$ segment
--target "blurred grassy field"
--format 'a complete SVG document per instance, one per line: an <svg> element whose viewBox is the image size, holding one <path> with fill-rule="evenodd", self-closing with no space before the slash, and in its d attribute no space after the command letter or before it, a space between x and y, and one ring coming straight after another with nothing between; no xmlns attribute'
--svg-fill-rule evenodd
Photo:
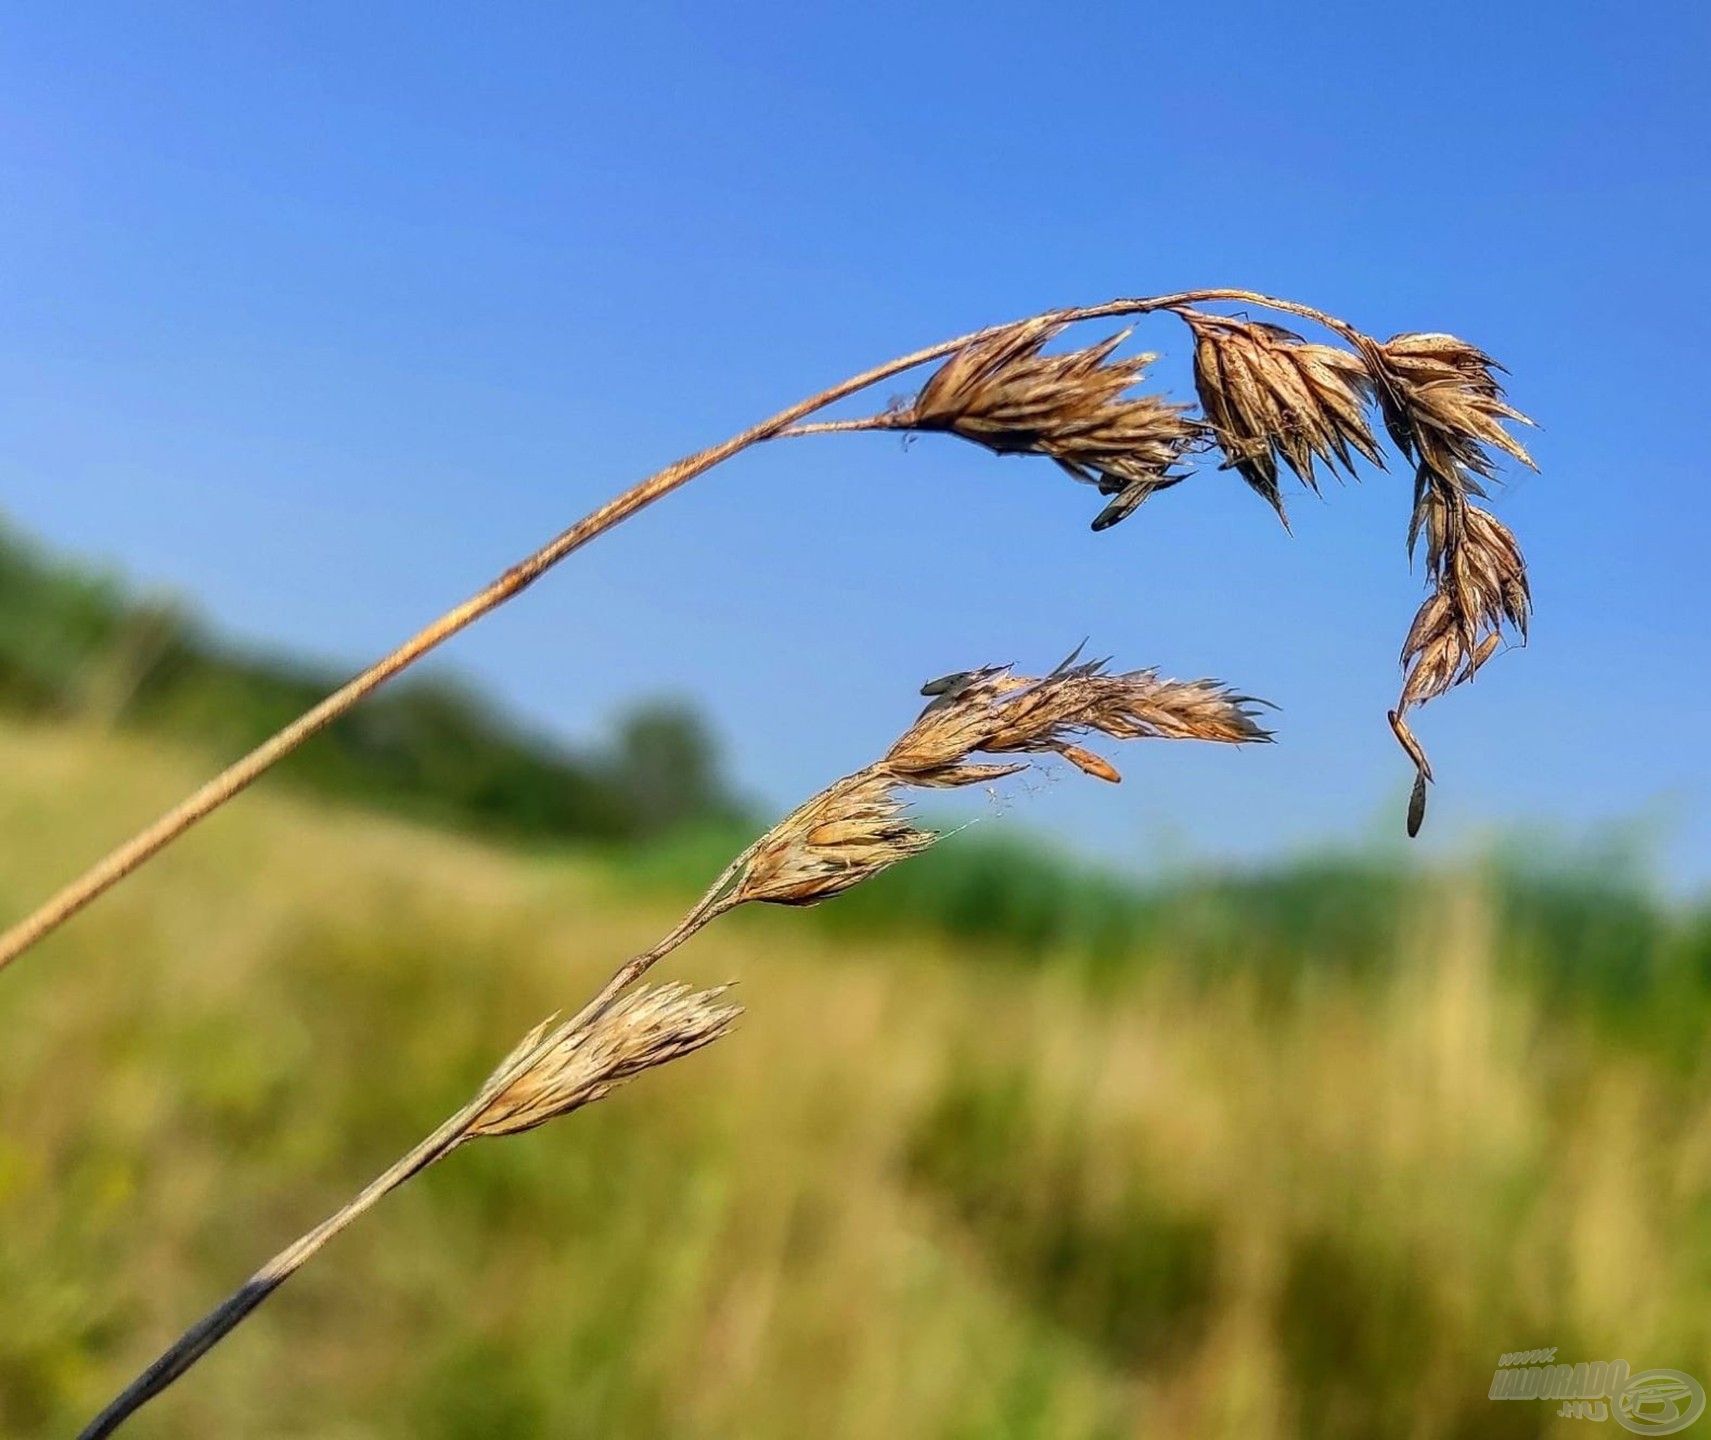
<svg viewBox="0 0 1711 1440"><path fill-rule="evenodd" d="M1317 908L1202 889L1116 926L1107 900L1078 902L1087 924L983 927L998 899L927 858L903 928L779 911L725 921L668 963L667 973L740 982L749 1013L737 1036L540 1133L468 1148L382 1204L134 1425L137 1437L1288 1437L1520 1436L1581 1433L1543 1403L1486 1400L1498 1353L1533 1346L1711 1374L1711 987L1703 927L1675 930L1613 900L1545 926L1465 873L1383 887L1307 877ZM434 1125L531 1023L584 993L673 917L670 886L592 857L508 852L266 788L225 813L21 963L0 986L0 1436L63 1436L192 1319ZM135 739L0 724L0 907L13 914L200 777L206 766ZM973 921L930 925L932 905Z"/></svg>

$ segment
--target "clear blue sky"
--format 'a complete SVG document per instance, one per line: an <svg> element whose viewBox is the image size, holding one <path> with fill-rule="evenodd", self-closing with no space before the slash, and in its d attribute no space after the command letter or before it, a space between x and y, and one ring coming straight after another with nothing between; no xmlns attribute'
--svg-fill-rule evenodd
<svg viewBox="0 0 1711 1440"><path fill-rule="evenodd" d="M1245 284L1308 300L1376 331L1451 329L1506 362L1544 474L1517 477L1498 502L1533 563L1536 639L1421 717L1440 775L1430 830L1440 846L1495 827L1640 828L1679 884L1711 880L1706 571L1710 8L1512 1L1474 5L290 5L10 6L0 34L0 507L36 533L195 601L233 633L363 662L633 478L847 372L945 335L1053 305L1202 284ZM1408 481L1397 472L1295 507L1295 539L1232 476L1207 472L1103 536L1088 533L1092 497L1042 463L993 459L949 441L860 436L788 442L734 464L649 511L452 646L446 660L559 734L590 738L637 693L683 691L704 701L752 789L781 803L871 755L904 719L921 678L983 659L1048 664L1084 634L1122 660L1226 677L1283 706L1270 751L1130 749L1121 790L1068 780L1014 808L1128 865L1392 838L1409 775L1382 718L1397 684L1395 650L1420 593L1403 557ZM1159 379L1185 393L1182 334L1159 319L1143 341L1172 355Z"/></svg>

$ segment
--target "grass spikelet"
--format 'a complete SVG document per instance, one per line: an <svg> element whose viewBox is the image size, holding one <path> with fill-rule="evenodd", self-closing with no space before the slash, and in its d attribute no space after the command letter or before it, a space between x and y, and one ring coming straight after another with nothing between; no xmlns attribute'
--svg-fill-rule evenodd
<svg viewBox="0 0 1711 1440"><path fill-rule="evenodd" d="M1416 461L1444 484L1480 493L1467 479L1470 474L1489 479L1497 472L1492 450L1499 450L1531 468L1537 468L1528 452L1504 429L1504 422L1534 423L1526 416L1506 403L1495 373L1502 367L1475 346L1446 334L1404 332L1382 343L1363 337L1361 346L1388 432L1405 458Z"/></svg>
<svg viewBox="0 0 1711 1440"><path fill-rule="evenodd" d="M1092 523L1095 530L1105 529L1130 513L1150 495L1185 478L1174 467L1203 440L1201 428L1187 416L1188 407L1148 395L1127 396L1156 356L1149 353L1115 361L1111 356L1130 332L1122 332L1084 349L1046 356L1042 347L1062 330L1062 325L1034 319L965 346L935 373L896 422L913 429L950 432L1001 454L1028 453L1050 457L1075 479L1095 486L1112 500Z"/></svg>
<svg viewBox="0 0 1711 1440"><path fill-rule="evenodd" d="M486 1100L467 1128L470 1139L522 1133L598 1100L630 1078L708 1045L728 1034L742 1007L719 1003L727 987L700 992L676 982L653 988L639 988L621 997L591 1023L543 1021L495 1071L481 1091Z"/></svg>
<svg viewBox="0 0 1711 1440"><path fill-rule="evenodd" d="M925 688L936 696L882 762L914 784L932 786L973 783L961 776L969 753L1059 753L1090 774L1109 780L1119 778L1113 768L1071 742L1094 731L1115 739L1162 738L1244 743L1271 739L1254 719L1255 701L1211 680L1181 681L1163 679L1153 670L1105 673L1106 661L1079 662L1073 654L1044 678L1016 677L1008 667L994 667L947 676Z"/></svg>
<svg viewBox="0 0 1711 1440"><path fill-rule="evenodd" d="M910 824L904 804L896 794L898 779L878 769L868 769L842 779L794 811L770 831L754 846L731 897L737 904L752 901L785 905L809 905L843 892L933 844L936 835Z"/></svg>
<svg viewBox="0 0 1711 1440"><path fill-rule="evenodd" d="M1382 461L1364 412L1373 384L1361 357L1338 347L1310 343L1281 326L1181 310L1195 338L1194 371L1197 392L1209 424L1229 466L1288 523L1278 478L1280 460L1317 494L1319 486L1316 463L1354 475L1354 454L1382 467Z"/></svg>
<svg viewBox="0 0 1711 1440"><path fill-rule="evenodd" d="M1427 788L1433 777L1429 761L1407 722L1407 712L1472 679L1500 646L1505 626L1525 641L1532 602L1524 559L1512 533L1490 513L1466 501L1458 491L1431 484L1425 498L1428 563L1433 589L1413 620L1401 651L1404 679L1399 699L1389 718L1400 742L1417 767L1408 813L1408 834L1417 835L1424 818Z"/></svg>

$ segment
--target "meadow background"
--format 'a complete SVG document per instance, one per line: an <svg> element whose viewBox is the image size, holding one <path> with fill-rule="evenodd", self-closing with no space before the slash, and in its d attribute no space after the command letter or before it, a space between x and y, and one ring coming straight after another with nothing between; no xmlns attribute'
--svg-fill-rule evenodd
<svg viewBox="0 0 1711 1440"><path fill-rule="evenodd" d="M431 1127L526 1029L650 940L755 829L890 742L926 677L986 661L1045 667L1075 644L1182 677L1210 673L1280 705L1277 746L1128 746L1119 790L1074 777L924 807L960 828L926 856L816 911L736 914L672 957L662 975L742 982L740 1033L542 1133L464 1150L356 1225L127 1433L264 1440L477 1437L1413 1440L1590 1433L1485 1395L1499 1353L1540 1346L1711 1376L1711 684L1704 425L1711 5L1223 0L1082 7L632 0L616 5L16 0L0 29L0 915L12 918L336 683L633 479L885 356L1048 306L1231 283L1326 307L1373 333L1453 331L1503 362L1541 472L1508 474L1492 505L1525 547L1538 609L1532 640L1421 717L1440 783L1419 845L1400 836L1409 771L1383 718L1422 578L1405 567L1406 473L1291 498L1292 538L1235 477L1210 469L1097 536L1092 496L1041 463L939 437L833 436L768 444L637 516L318 740L0 977L0 1438L65 1436L188 1322ZM1162 351L1146 390L1191 395L1188 337L1161 316L1129 348Z"/></svg>
<svg viewBox="0 0 1711 1440"><path fill-rule="evenodd" d="M1000 814L854 894L811 911L737 915L671 959L672 974L738 982L749 1014L735 1037L542 1133L466 1150L385 1203L133 1425L138 1436L1385 1437L1550 1435L1549 1405L1485 1398L1498 1353L1538 1345L1705 1373L1711 1341L1711 910L1655 894L1621 851L1573 856L1522 843L1427 866L1386 850L1144 881L1062 848ZM50 941L9 976L0 1075L0 1435L61 1436L261 1259L340 1202L455 1105L529 1023L589 992L620 957L653 938L755 824L690 706L644 706L601 750L574 754L529 734L468 690L431 680L381 699ZM315 665L231 650L188 616L10 536L0 548L0 833L22 838L0 868L0 908L15 914L124 828L158 810L320 680ZM662 815L637 754L684 774L691 810ZM1161 741L1130 752L1129 787L1171 758Z"/></svg>

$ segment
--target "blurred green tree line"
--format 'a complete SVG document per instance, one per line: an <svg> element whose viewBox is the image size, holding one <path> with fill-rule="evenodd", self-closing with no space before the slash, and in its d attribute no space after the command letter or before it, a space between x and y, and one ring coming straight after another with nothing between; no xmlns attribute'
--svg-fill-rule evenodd
<svg viewBox="0 0 1711 1440"><path fill-rule="evenodd" d="M692 822L733 822L743 811L728 786L710 729L691 705L671 700L647 701L622 714L607 745L580 751L528 730L455 678L406 679L371 699L282 764L278 773L302 787L449 825L520 840L638 841ZM140 597L120 581L50 555L14 531L0 526L0 706L14 713L152 732L233 758L263 740L349 678L334 667L239 649L216 638L196 616L177 604Z"/></svg>

